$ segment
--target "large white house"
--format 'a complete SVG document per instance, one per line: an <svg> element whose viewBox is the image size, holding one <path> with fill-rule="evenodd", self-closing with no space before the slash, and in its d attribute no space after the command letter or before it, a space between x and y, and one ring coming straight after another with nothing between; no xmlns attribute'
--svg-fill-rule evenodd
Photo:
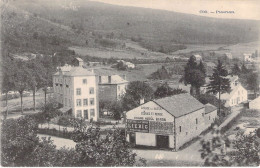
<svg viewBox="0 0 260 168"><path fill-rule="evenodd" d="M62 104L65 109L72 111L72 115L79 118L84 118L85 120L89 120L92 118L95 122L99 118L98 99L98 87L97 76L91 71L86 69L81 66L73 67L75 66L66 65L62 67L59 67L57 72L53 75L53 80L54 96L57 101Z"/></svg>
<svg viewBox="0 0 260 168"><path fill-rule="evenodd" d="M247 90L243 87L239 81L239 80L238 76L230 76L230 75L226 77L230 80L231 93L227 93L221 94L221 100L225 101L225 106L227 107L231 107L239 104L248 100L248 95ZM218 98L218 93L217 96Z"/></svg>
<svg viewBox="0 0 260 168"><path fill-rule="evenodd" d="M162 148L170 148L174 150L178 150L182 145L189 141L198 136L214 122L217 117L217 108L212 105L208 104L206 106L201 103L189 94L181 94L150 101L135 108L131 110L126 113L126 140L135 145L148 146Z"/></svg>

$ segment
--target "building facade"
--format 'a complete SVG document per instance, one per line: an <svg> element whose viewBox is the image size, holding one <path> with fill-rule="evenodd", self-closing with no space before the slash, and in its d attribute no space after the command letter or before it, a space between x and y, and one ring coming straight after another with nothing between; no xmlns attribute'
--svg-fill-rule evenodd
<svg viewBox="0 0 260 168"><path fill-rule="evenodd" d="M221 100L225 102L225 107L230 107L235 106L244 102L247 102L248 100L248 94L247 90L243 87L239 81L239 80L238 76L230 76L230 75L226 77L230 80L231 93L225 93L221 94ZM216 96L218 97L218 93Z"/></svg>
<svg viewBox="0 0 260 168"><path fill-rule="evenodd" d="M148 103L143 104L138 107L131 110L126 113L126 140L135 145L149 146L153 147L164 148L170 148L176 151L184 144L189 141L198 136L202 132L209 127L217 117L218 116L214 113L209 112L205 115L205 106L189 94L181 94L173 96L147 102ZM210 114L212 118L205 124L206 117Z"/></svg>
<svg viewBox="0 0 260 168"><path fill-rule="evenodd" d="M115 101L120 100L125 93L129 82L122 77L118 75L110 75L106 76L102 75L99 75L98 78L99 78L98 82L99 90L99 94L100 100L109 101Z"/></svg>
<svg viewBox="0 0 260 168"><path fill-rule="evenodd" d="M98 93L97 76L93 72L82 67L74 67L69 65L65 65L65 66L58 68L58 72L53 75L53 80L54 96L57 101L62 104L65 109L71 109L73 116L87 120L93 119L95 122L99 117Z"/></svg>

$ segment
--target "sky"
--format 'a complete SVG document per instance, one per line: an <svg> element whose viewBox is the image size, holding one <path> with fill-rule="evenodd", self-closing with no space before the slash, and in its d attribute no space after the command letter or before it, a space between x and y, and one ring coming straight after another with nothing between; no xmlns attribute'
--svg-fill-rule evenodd
<svg viewBox="0 0 260 168"><path fill-rule="evenodd" d="M210 17L222 18L245 19L260 20L260 0L91 0L94 1L103 2L105 3L123 6L129 6L149 8L156 9L166 10L178 12L198 15ZM234 13L216 13L216 10L221 11L234 11ZM207 13L200 13L203 11L207 11Z"/></svg>

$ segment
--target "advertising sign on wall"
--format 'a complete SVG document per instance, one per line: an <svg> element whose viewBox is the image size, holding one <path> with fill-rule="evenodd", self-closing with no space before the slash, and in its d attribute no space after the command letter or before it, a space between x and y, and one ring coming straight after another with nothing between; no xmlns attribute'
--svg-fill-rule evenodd
<svg viewBox="0 0 260 168"><path fill-rule="evenodd" d="M138 120L132 120L128 119L127 122L127 131L136 132L153 133L172 134L173 132L173 123L171 122L160 122L156 121Z"/></svg>
<svg viewBox="0 0 260 168"><path fill-rule="evenodd" d="M143 132L148 133L149 131L149 121L143 120L132 120L128 119L127 122L127 129L128 131L139 132Z"/></svg>
<svg viewBox="0 0 260 168"><path fill-rule="evenodd" d="M152 133L159 133L168 134L172 134L173 132L173 123L171 122L162 122L150 121L149 124L149 132Z"/></svg>

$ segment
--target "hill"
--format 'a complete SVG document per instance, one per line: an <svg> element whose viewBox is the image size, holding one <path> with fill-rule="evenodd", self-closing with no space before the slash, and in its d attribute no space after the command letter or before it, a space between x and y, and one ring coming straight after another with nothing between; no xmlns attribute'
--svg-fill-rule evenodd
<svg viewBox="0 0 260 168"><path fill-rule="evenodd" d="M20 1L14 1L13 4L18 7L52 21L74 28L81 32L88 33L101 34L101 36L112 37L131 38L137 40L145 39L146 42L152 41L158 43L165 41L175 44L226 44L246 42L255 41L259 40L259 28L260 22L251 20L219 19L179 13L167 11L141 8L116 6L103 3L83 0L65 1L56 0L52 1L48 0L41 1L35 0L22 0Z"/></svg>
<svg viewBox="0 0 260 168"><path fill-rule="evenodd" d="M166 11L132 7L126 7L111 5L103 3L84 0L65 1L59 0L10 0L1 5L1 22L2 26L1 33L1 40L4 47L2 52L22 53L27 52L46 54L52 54L56 52L66 52L67 48L73 46L87 47L87 50L92 49L103 48L99 51L104 51L103 55L107 53L106 48L115 49L121 52L127 52L135 58L149 56L157 57L158 52L169 54L178 50L182 50L191 44L199 45L204 44L234 44L255 41L259 40L258 30L260 21L246 20L218 19ZM167 55L162 56L167 57Z"/></svg>

